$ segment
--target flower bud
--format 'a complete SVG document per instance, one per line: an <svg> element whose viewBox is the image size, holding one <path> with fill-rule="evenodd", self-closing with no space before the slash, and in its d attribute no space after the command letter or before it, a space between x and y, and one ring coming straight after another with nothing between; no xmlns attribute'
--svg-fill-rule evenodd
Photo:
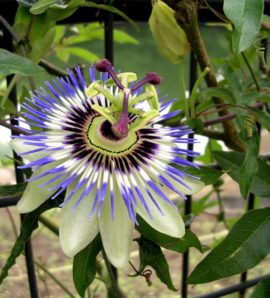
<svg viewBox="0 0 270 298"><path fill-rule="evenodd" d="M150 29L161 55L167 60L172 63L179 63L180 61L189 50L190 48L189 44L187 40L185 32L180 28L175 19L174 15L174 11L166 4L162 1L158 0L153 4L152 12L149 21Z"/></svg>

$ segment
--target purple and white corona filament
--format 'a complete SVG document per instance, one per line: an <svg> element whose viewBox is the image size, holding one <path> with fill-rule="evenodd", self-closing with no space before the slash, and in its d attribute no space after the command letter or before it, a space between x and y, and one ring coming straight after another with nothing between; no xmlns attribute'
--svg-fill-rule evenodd
<svg viewBox="0 0 270 298"><path fill-rule="evenodd" d="M60 240L64 252L72 257L91 242L99 232L107 255L112 264L117 267L123 267L128 263L134 225L137 224L136 215L138 214L156 230L174 237L182 237L184 233L184 224L178 211L167 195L169 189L182 196L196 192L203 186L201 182L173 166L173 164L184 166L194 164L186 160L187 154L192 156L196 153L187 150L185 145L189 142L188 135L191 131L188 127L164 127L158 122L175 116L178 112L166 113L172 101L159 100L154 86L160 82L160 78L154 73L147 74L145 78L139 81L135 73L122 73L116 74L108 60L103 60L95 65L100 74L98 78L94 65L90 69L91 84L87 86L79 67L66 78L58 78L52 83L46 83L46 90L42 88L34 93L31 99L27 99L23 106L24 120L33 127L43 128L40 132L32 130L30 134L17 137L10 142L15 151L28 161L22 168L32 167L33 172L23 196L18 204L19 213L31 212L49 198L53 199L66 190L65 198L61 207Z"/></svg>

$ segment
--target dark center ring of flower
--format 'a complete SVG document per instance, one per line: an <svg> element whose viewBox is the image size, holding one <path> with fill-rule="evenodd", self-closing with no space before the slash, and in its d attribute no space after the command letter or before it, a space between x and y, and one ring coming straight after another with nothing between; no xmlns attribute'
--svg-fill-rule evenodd
<svg viewBox="0 0 270 298"><path fill-rule="evenodd" d="M139 136L134 132L129 132L127 137L120 139L115 136L112 131L111 124L105 117L99 115L92 118L90 122L86 131L87 139L90 146L97 150L106 154L118 156L119 154L121 155L130 152L133 148L139 141Z"/></svg>

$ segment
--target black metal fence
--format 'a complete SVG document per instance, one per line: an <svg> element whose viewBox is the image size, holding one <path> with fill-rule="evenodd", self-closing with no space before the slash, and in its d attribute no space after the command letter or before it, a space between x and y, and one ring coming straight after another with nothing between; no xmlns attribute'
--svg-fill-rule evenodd
<svg viewBox="0 0 270 298"><path fill-rule="evenodd" d="M114 55L113 34L114 22L123 21L120 17L109 12L103 12L97 15L96 9L84 8L79 10L70 17L60 22L63 24L69 24L96 21L98 20L104 22L105 37L104 42L104 56L108 59L113 62ZM121 10L135 21L146 22L150 16L151 10L151 0L113 0L114 6ZM247 289L254 286L260 281L270 276L269 274L252 279L247 281L247 271L241 274L239 283L213 292L196 297L197 298L214 298L223 297L230 294L239 292L239 298L243 298ZM25 249L25 255L30 295L31 298L39 298L31 241L30 239L26 244ZM187 278L189 274L189 249L183 255L182 259L181 290L178 297L188 298L188 291ZM16 0L0 0L0 13L9 23L13 23L16 11L18 5ZM12 51L12 37L8 31L0 25L0 30L2 29L2 36L0 36L0 47ZM189 88L191 91L196 80L196 73L197 65L195 57L191 53L190 58L189 81ZM220 21L210 10L202 10L199 14L199 18L200 22ZM12 197L0 198L0 208L3 208L16 205L19 199ZM223 0L208 0L208 3L217 11L222 12ZM185 203L185 214L190 214L192 211L192 198L189 196ZM17 182L22 183L24 178L21 172L17 168L15 164ZM248 209L254 209L254 195L250 194L248 201ZM9 97L16 106L17 103L16 90L14 88ZM270 13L270 0L265 0L265 13ZM106 1L93 1L99 3L106 3ZM8 77L8 84L12 77ZM267 43L264 44L267 51ZM21 220L24 220L22 215Z"/></svg>

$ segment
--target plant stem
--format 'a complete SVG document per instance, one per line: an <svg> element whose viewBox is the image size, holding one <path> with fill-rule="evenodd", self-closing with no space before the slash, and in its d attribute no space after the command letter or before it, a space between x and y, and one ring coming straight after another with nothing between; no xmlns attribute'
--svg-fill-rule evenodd
<svg viewBox="0 0 270 298"><path fill-rule="evenodd" d="M252 68L244 52L241 52L242 57L244 61L248 68L253 80L255 85L258 92L260 92L260 87L258 81Z"/></svg>
<svg viewBox="0 0 270 298"><path fill-rule="evenodd" d="M0 21L7 30L8 32L9 30L9 32L17 43L21 41L21 38L17 33L7 21L7 20L0 15Z"/></svg>
<svg viewBox="0 0 270 298"><path fill-rule="evenodd" d="M2 126L8 128L12 131L19 134L27 135L31 135L33 133L31 133L19 128L20 127L16 127L11 124L10 124L5 121L0 119L0 126Z"/></svg>
<svg viewBox="0 0 270 298"><path fill-rule="evenodd" d="M217 131L208 129L204 129L203 132L203 134L201 135L208 137L212 139L224 141L224 133L220 131Z"/></svg>
<svg viewBox="0 0 270 298"><path fill-rule="evenodd" d="M198 90L199 86L204 78L210 70L207 66L200 75L198 79L196 81L192 89L191 95L190 98L190 107L191 117L194 118L195 118L195 103L197 88Z"/></svg>
<svg viewBox="0 0 270 298"><path fill-rule="evenodd" d="M44 59L41 59L39 63L40 67L41 66L50 74L58 76L63 77L67 76L68 74L67 72L56 66L50 62Z"/></svg>
<svg viewBox="0 0 270 298"><path fill-rule="evenodd" d="M27 31L25 37L25 39L28 39L31 33L34 23L35 19L35 15L31 15L31 17L30 21L28 25Z"/></svg>
<svg viewBox="0 0 270 298"><path fill-rule="evenodd" d="M117 282L115 278L114 274L112 270L112 267L109 261L105 252L104 248L102 248L102 253L105 263L108 273L111 282L111 286L117 298L126 298L124 294L122 293L117 284Z"/></svg>
<svg viewBox="0 0 270 298"><path fill-rule="evenodd" d="M216 119L205 121L204 124L205 127L217 124L222 123L225 121L231 120L235 118L236 116L237 115L233 113L231 114L230 114L220 117Z"/></svg>
<svg viewBox="0 0 270 298"><path fill-rule="evenodd" d="M202 71L207 67L209 68L209 71L205 78L208 87L217 87L218 85L217 81L211 66L209 58L207 54L205 46L200 34L197 16L197 11L198 7L196 2L191 0L184 0L180 1L177 1L175 8L176 10L175 14L176 20L181 27L185 32L192 49L197 58L199 64ZM244 151L245 147L239 136L238 132L233 122L227 121L222 123L224 128L225 138L225 142L227 146L233 149L240 151ZM217 98L213 98L214 104L220 104L224 103L222 99ZM218 112L220 116L226 116L229 112L225 109Z"/></svg>

